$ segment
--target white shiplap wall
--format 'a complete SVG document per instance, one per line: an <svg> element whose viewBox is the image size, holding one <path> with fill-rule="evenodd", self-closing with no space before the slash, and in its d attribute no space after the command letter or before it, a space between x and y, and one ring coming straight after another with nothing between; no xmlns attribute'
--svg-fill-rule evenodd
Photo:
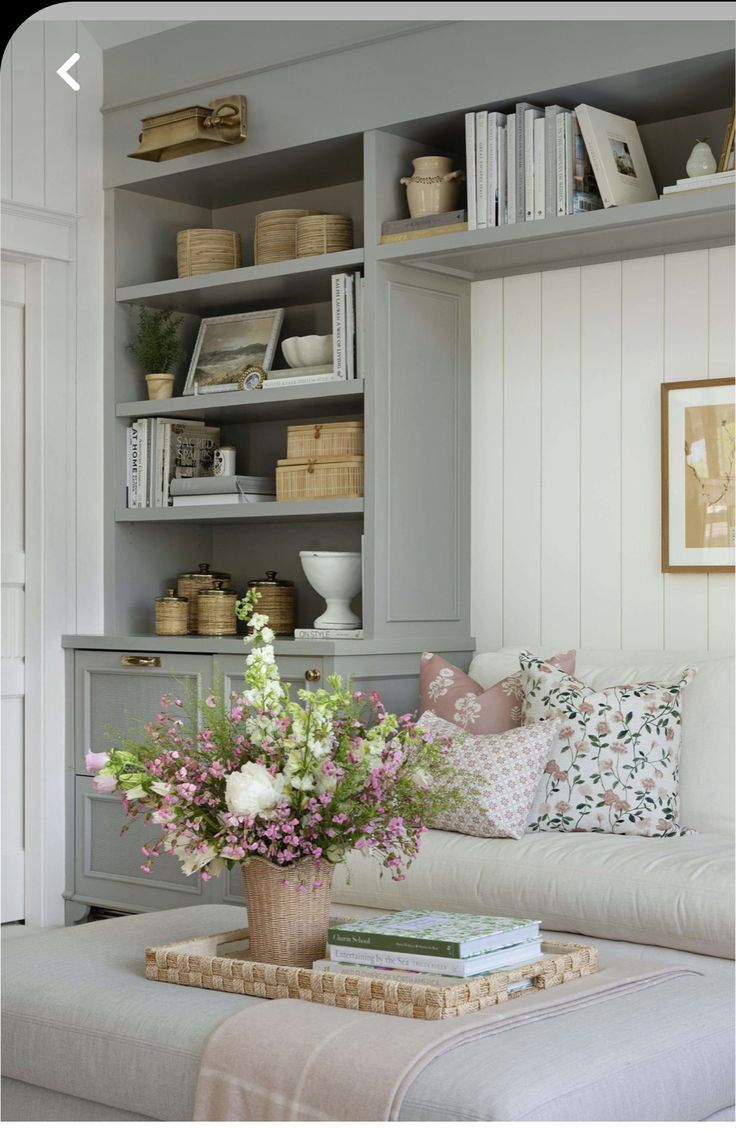
<svg viewBox="0 0 736 1131"><path fill-rule="evenodd" d="M717 248L479 282L473 285L472 626L479 650L491 650L505 644L546 647L729 650L734 646L734 578L727 574L662 574L660 570L660 386L661 382L734 374L734 249Z"/></svg>

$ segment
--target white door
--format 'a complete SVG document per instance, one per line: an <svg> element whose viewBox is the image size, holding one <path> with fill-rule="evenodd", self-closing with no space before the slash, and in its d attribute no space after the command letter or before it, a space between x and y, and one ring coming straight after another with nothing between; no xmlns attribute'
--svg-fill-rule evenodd
<svg viewBox="0 0 736 1131"><path fill-rule="evenodd" d="M2 320L0 372L0 519L1 662L0 683L1 705L0 785L2 823L1 850L2 877L0 921L9 922L24 919L24 705L25 683L25 515L24 511L25 445L25 265L3 259L1 280Z"/></svg>

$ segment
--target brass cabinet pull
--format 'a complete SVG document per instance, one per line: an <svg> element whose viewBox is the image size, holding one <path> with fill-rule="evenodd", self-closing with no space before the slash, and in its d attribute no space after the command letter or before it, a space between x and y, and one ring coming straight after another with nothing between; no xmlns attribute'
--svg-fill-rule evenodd
<svg viewBox="0 0 736 1131"><path fill-rule="evenodd" d="M308 682L316 682L320 680L322 674L320 670L315 668L313 668L305 671L304 679Z"/></svg>
<svg viewBox="0 0 736 1131"><path fill-rule="evenodd" d="M161 656L122 655L121 658L121 665L128 667L154 667L159 668L161 665Z"/></svg>

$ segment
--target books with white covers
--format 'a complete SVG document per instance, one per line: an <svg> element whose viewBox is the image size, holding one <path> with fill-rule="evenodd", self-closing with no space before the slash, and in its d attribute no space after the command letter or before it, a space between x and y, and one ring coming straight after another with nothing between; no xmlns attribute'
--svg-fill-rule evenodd
<svg viewBox="0 0 736 1131"><path fill-rule="evenodd" d="M206 506L213 505L240 505L246 503L257 503L276 502L276 494L262 494L233 492L235 493L220 493L174 496L173 501L174 507Z"/></svg>
<svg viewBox="0 0 736 1131"><path fill-rule="evenodd" d="M657 194L635 122L581 103L575 109L604 207L610 207L657 199Z"/></svg>
<svg viewBox="0 0 736 1131"><path fill-rule="evenodd" d="M488 227L488 198L489 194L488 171L488 112L484 110L476 112L475 138L476 145L476 228L481 229Z"/></svg>
<svg viewBox="0 0 736 1131"><path fill-rule="evenodd" d="M568 215L572 207L572 176L571 157L572 151L570 143L571 135L571 111L560 111L556 117L556 198L557 216Z"/></svg>
<svg viewBox="0 0 736 1131"><path fill-rule="evenodd" d="M573 189L572 212L576 213L602 209L603 205L597 186L591 164L576 115L572 114L572 119L574 155L573 162Z"/></svg>
<svg viewBox="0 0 736 1131"><path fill-rule="evenodd" d="M326 364L318 365L282 368L278 369L272 369L267 372L266 379L270 381L274 379L289 378L327 374L331 373L332 369Z"/></svg>
<svg viewBox="0 0 736 1131"><path fill-rule="evenodd" d="M546 125L544 117L539 116L534 122L534 183L533 187L534 201L534 209L533 220L545 219L545 178L546 174L545 151L545 143L546 139L545 132Z"/></svg>
<svg viewBox="0 0 736 1131"><path fill-rule="evenodd" d="M517 222L517 212L516 203L517 199L516 178L517 163L516 158L516 114L507 114L506 131L506 184L507 206L507 222L511 224Z"/></svg>
<svg viewBox="0 0 736 1131"><path fill-rule="evenodd" d="M714 185L694 186L690 187L684 186L671 186L665 187L660 195L660 199L669 199L678 198L683 195L713 192L728 186L721 185ZM731 182L732 187L734 182Z"/></svg>
<svg viewBox="0 0 736 1131"><path fill-rule="evenodd" d="M339 375L332 371L329 372L291 377L268 378L264 384L263 388L268 389L280 388L327 382L344 381L346 378Z"/></svg>
<svg viewBox="0 0 736 1131"><path fill-rule="evenodd" d="M551 218L557 216L557 155L556 148L557 126L557 114L570 112L558 105L553 105L545 107L545 218Z"/></svg>
<svg viewBox="0 0 736 1131"><path fill-rule="evenodd" d="M346 348L346 380L353 380L355 376L355 309L354 286L354 276L345 274L345 303L346 311L345 326Z"/></svg>
<svg viewBox="0 0 736 1131"><path fill-rule="evenodd" d="M474 111L465 114L466 164L467 207L468 217L468 231L477 229L476 149L475 130L476 119Z"/></svg>
<svg viewBox="0 0 736 1131"><path fill-rule="evenodd" d="M415 909L409 909L328 927L329 943L454 958L466 958L539 938L540 920Z"/></svg>
<svg viewBox="0 0 736 1131"><path fill-rule="evenodd" d="M500 165L499 132L506 122L506 115L496 112L489 112L487 118L488 179L487 208L487 227L494 227L504 223L503 214L500 209L500 198L501 182Z"/></svg>
<svg viewBox="0 0 736 1131"><path fill-rule="evenodd" d="M345 629L337 630L309 628L311 629L295 629L294 635L295 639L362 639L364 635L363 629Z"/></svg>
<svg viewBox="0 0 736 1131"><path fill-rule="evenodd" d="M535 199L534 195L535 175L535 120L543 118L544 110L531 106L524 110L524 168L525 220L533 220L535 215Z"/></svg>
<svg viewBox="0 0 736 1131"><path fill-rule="evenodd" d="M533 110L542 113L540 109L527 102L516 103L515 110L516 159L516 220L520 222L526 220L526 177L527 173L526 152L527 124L526 111ZM533 127L530 126L530 135L533 149Z"/></svg>
<svg viewBox="0 0 736 1131"><path fill-rule="evenodd" d="M488 953L466 958L450 958L374 949L364 949L354 946L330 944L328 948L330 960L340 962L347 962L358 965L381 966L461 977L467 977L515 967L541 959L541 942L538 940L517 944Z"/></svg>
<svg viewBox="0 0 736 1131"><path fill-rule="evenodd" d="M358 965L338 962L327 959L313 961L312 970L340 974L346 976L373 977L396 981L407 982L444 987L456 986L463 978L458 976L425 973L408 970L399 970L389 967ZM519 979L508 985L507 992L512 993L533 986L533 977Z"/></svg>
<svg viewBox="0 0 736 1131"><path fill-rule="evenodd" d="M347 370L345 356L345 311L343 290L344 286L344 275L336 274L331 277L332 317L333 345L333 370L336 376L343 378L347 378Z"/></svg>
<svg viewBox="0 0 736 1131"><path fill-rule="evenodd" d="M356 316L356 379L362 380L364 375L364 304L365 280L360 273L356 272L354 276Z"/></svg>
<svg viewBox="0 0 736 1131"><path fill-rule="evenodd" d="M275 477L261 476L247 476L243 475L219 476L211 476L179 478L172 480L170 487L172 496L185 495L222 494L244 492L250 492L260 494L275 494Z"/></svg>
<svg viewBox="0 0 736 1131"><path fill-rule="evenodd" d="M725 171L693 177L678 178L677 185L686 188L705 187L736 183L736 170L725 170ZM662 190L667 193L667 187Z"/></svg>
<svg viewBox="0 0 736 1131"><path fill-rule="evenodd" d="M506 126L498 126L497 131L498 157L498 225L507 224L507 159Z"/></svg>

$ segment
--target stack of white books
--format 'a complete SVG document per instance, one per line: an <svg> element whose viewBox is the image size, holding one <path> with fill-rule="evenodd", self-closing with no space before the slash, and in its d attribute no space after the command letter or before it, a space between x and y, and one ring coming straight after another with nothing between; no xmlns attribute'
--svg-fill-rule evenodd
<svg viewBox="0 0 736 1131"><path fill-rule="evenodd" d="M131 508L163 507L170 505L170 484L176 475L205 476L212 473L214 453L220 442L219 427L207 426L203 420L197 420L153 417L136 420L127 428L127 462L126 469L127 505Z"/></svg>
<svg viewBox="0 0 736 1131"><path fill-rule="evenodd" d="M174 507L210 505L226 505L275 501L275 481L273 477L250 476L211 476L173 479L170 489Z"/></svg>
<svg viewBox="0 0 736 1131"><path fill-rule="evenodd" d="M359 272L334 274L331 278L333 356L331 365L269 370L265 385L268 389L297 385L342 380L363 379L363 324L364 280Z"/></svg>
<svg viewBox="0 0 736 1131"><path fill-rule="evenodd" d="M722 172L695 177L687 177L679 179L675 185L664 187L661 195L663 199L674 195L716 189L726 186L736 186L736 169Z"/></svg>

